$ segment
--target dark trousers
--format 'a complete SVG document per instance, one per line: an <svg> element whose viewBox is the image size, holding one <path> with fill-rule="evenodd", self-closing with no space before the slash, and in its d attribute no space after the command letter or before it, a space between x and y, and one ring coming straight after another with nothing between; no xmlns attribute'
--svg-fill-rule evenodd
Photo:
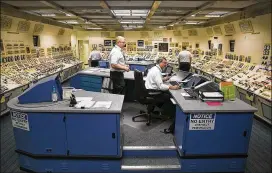
<svg viewBox="0 0 272 173"><path fill-rule="evenodd" d="M186 71L188 71L189 73L191 66L192 65L188 62L180 62L179 65L179 70Z"/></svg>
<svg viewBox="0 0 272 173"><path fill-rule="evenodd" d="M125 83L124 76L123 72L114 71L110 71L110 78L112 82L113 86L113 88L112 93L115 94L122 94L124 93Z"/></svg>
<svg viewBox="0 0 272 173"><path fill-rule="evenodd" d="M160 94L156 96L155 97L156 101L158 101L158 103L156 104L159 108L163 109L163 114L166 115L173 117L175 116L175 105L171 102L170 97L171 99L171 96L169 92L170 91L163 91L162 94Z"/></svg>
<svg viewBox="0 0 272 173"><path fill-rule="evenodd" d="M91 60L91 67L97 67L99 62L99 60Z"/></svg>

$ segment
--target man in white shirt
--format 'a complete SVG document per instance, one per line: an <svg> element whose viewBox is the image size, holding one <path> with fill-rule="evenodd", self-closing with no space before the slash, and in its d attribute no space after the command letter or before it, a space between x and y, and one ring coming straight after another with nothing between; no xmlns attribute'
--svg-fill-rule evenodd
<svg viewBox="0 0 272 173"><path fill-rule="evenodd" d="M95 48L94 47L90 54L89 59L90 62L91 60L91 67L97 67L98 65L99 60L101 60L101 55L100 51L99 51Z"/></svg>
<svg viewBox="0 0 272 173"><path fill-rule="evenodd" d="M152 67L149 71L146 78L145 85L146 89L158 90L165 91L169 90L170 89L175 90L179 89L179 86L177 85L173 86L171 85L167 85L162 82L169 80L168 79L171 77L164 77L163 79L161 72L162 74L162 69L163 69L167 66L167 62L166 58L158 58L156 61L156 66Z"/></svg>
<svg viewBox="0 0 272 173"><path fill-rule="evenodd" d="M163 69L167 66L167 62L166 58L162 57L163 58L158 58L156 61L156 66L152 67L148 72L146 79L145 84L146 89L151 90L157 90L164 91L160 94L155 96L155 98L158 102L157 106L163 109L164 113L162 114L174 115L175 109L175 107L170 100L171 97L169 92L168 94L168 91L169 89L173 90L177 90L181 88L177 85L174 86L165 84L163 82L168 80L171 77L165 77L163 78L161 72L162 74L162 69ZM164 104L164 108L162 107Z"/></svg>
<svg viewBox="0 0 272 173"><path fill-rule="evenodd" d="M184 45L182 48L183 50L179 53L178 57L179 61L179 70L185 71L189 71L191 67L192 54L187 50L186 51L186 47Z"/></svg>
<svg viewBox="0 0 272 173"><path fill-rule="evenodd" d="M112 50L109 55L110 71L110 77L113 83L113 89L112 93L115 94L122 94L123 91L125 86L124 75L124 71L129 71L129 66L125 64L125 61L124 56L122 50L124 48L125 44L125 38L120 36L118 36L116 40L116 44L114 48Z"/></svg>

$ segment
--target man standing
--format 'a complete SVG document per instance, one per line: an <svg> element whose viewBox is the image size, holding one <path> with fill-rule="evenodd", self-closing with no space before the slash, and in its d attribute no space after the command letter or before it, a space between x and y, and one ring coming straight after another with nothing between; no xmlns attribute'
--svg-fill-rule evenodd
<svg viewBox="0 0 272 173"><path fill-rule="evenodd" d="M100 60L101 60L101 56L100 51L97 50L95 46L90 54L89 59L90 62L91 60L91 67L97 67Z"/></svg>
<svg viewBox="0 0 272 173"><path fill-rule="evenodd" d="M110 53L109 57L110 65L110 77L113 83L113 89L112 93L115 94L122 94L123 91L125 86L124 76L123 72L126 71L128 72L129 70L129 66L125 65L125 60L122 51L125 45L125 38L120 36L118 36L116 40L116 44L115 46Z"/></svg>
<svg viewBox="0 0 272 173"><path fill-rule="evenodd" d="M183 45L182 50L179 54L178 56L179 62L179 70L185 71L189 71L191 67L192 54L187 50L186 49L185 45L184 47Z"/></svg>

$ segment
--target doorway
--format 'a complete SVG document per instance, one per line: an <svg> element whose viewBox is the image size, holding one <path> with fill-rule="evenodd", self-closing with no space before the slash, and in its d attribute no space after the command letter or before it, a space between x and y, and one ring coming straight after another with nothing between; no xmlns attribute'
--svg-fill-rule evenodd
<svg viewBox="0 0 272 173"><path fill-rule="evenodd" d="M88 61L89 49L89 41L87 40L78 40L78 47L79 51L78 49L80 60L83 61L84 65L84 66L88 65Z"/></svg>

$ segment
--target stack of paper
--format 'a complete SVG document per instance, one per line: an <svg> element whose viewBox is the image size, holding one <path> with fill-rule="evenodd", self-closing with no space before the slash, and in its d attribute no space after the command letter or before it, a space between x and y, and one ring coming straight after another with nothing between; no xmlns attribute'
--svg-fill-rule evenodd
<svg viewBox="0 0 272 173"><path fill-rule="evenodd" d="M76 108L82 109L80 108L88 109L92 107L95 102L96 101L82 101L78 103L75 105L75 109Z"/></svg>
<svg viewBox="0 0 272 173"><path fill-rule="evenodd" d="M76 101L78 102L85 101L92 101L93 98L91 97L76 97Z"/></svg>
<svg viewBox="0 0 272 173"><path fill-rule="evenodd" d="M95 105L94 104L93 108L105 108L109 109L111 105L112 101L97 101Z"/></svg>
<svg viewBox="0 0 272 173"><path fill-rule="evenodd" d="M220 98L224 96L220 93L218 92L217 92L203 92L203 96L208 97L219 97Z"/></svg>

